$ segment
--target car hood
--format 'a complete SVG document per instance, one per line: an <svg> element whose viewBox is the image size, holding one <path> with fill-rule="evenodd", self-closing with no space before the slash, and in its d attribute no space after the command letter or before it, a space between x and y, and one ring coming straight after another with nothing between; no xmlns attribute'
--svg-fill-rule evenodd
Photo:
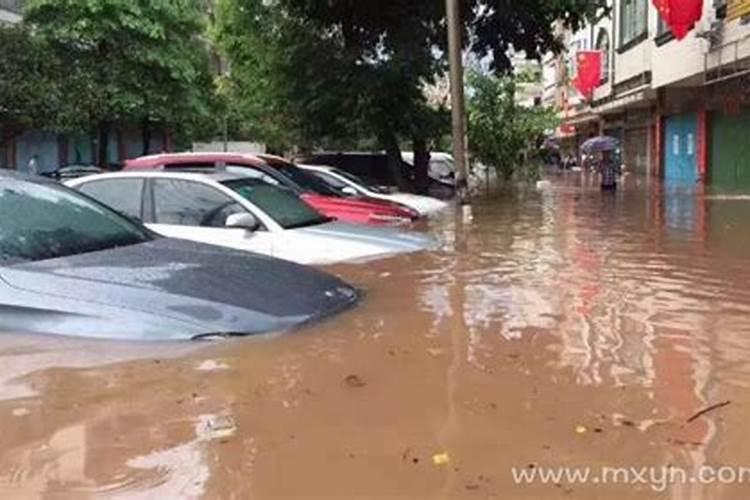
<svg viewBox="0 0 750 500"><path fill-rule="evenodd" d="M394 202L409 206L417 210L423 214L432 214L443 210L450 206L446 202L430 197L404 193L395 193L397 194L388 195L388 199Z"/></svg>
<svg viewBox="0 0 750 500"><path fill-rule="evenodd" d="M0 276L6 284L24 296L24 307L34 309L41 322L51 311L55 320L38 328L20 330L96 337L138 339L188 339L210 334L246 335L287 329L337 312L356 302L359 295L357 291L339 279L316 270L281 260L180 240L159 238L150 242L116 249L45 261L0 268ZM15 298L5 295L0 306L6 310Z"/></svg>
<svg viewBox="0 0 750 500"><path fill-rule="evenodd" d="M396 229L335 222L297 230L302 234L326 238L337 241L344 245L357 245L368 249L372 255L380 255L396 253L413 252L434 249L438 246L438 242L433 238L419 233L402 231Z"/></svg>

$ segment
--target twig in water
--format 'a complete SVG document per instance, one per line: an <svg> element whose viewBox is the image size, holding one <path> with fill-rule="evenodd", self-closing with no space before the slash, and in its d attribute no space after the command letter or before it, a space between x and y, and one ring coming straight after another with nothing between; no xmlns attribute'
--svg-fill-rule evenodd
<svg viewBox="0 0 750 500"><path fill-rule="evenodd" d="M719 403L708 407L698 412L688 419L686 423L691 423L703 416L709 413L722 408L728 406L733 403L730 401L724 401L726 402Z"/></svg>

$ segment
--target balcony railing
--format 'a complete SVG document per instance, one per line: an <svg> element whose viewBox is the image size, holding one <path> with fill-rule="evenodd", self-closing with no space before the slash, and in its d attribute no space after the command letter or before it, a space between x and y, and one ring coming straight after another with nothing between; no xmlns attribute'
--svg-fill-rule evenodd
<svg viewBox="0 0 750 500"><path fill-rule="evenodd" d="M0 0L0 10L4 10L13 12L19 14L21 14L23 10L23 6L24 0Z"/></svg>

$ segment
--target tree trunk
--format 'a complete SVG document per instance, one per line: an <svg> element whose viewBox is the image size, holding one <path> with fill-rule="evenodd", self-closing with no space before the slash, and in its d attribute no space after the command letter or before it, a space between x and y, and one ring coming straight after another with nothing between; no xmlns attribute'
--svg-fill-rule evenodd
<svg viewBox="0 0 750 500"><path fill-rule="evenodd" d="M423 138L414 138L413 141L415 174L415 187L418 194L425 194L428 192L430 179L429 177L430 155L427 145L427 141Z"/></svg>
<svg viewBox="0 0 750 500"><path fill-rule="evenodd" d="M385 147L387 157L388 168L392 178L395 182L400 191L407 192L411 190L410 184L406 178L402 167L403 163L401 151L397 138L392 132L385 132L383 135L382 141Z"/></svg>
<svg viewBox="0 0 750 500"><path fill-rule="evenodd" d="M149 155L151 149L152 131L150 121L145 117L142 122L142 142L143 150L142 154L145 156Z"/></svg>
<svg viewBox="0 0 750 500"><path fill-rule="evenodd" d="M98 128L97 161L98 166L102 168L107 168L109 165L108 153L109 143L109 139L111 128L111 123L105 121L100 123Z"/></svg>

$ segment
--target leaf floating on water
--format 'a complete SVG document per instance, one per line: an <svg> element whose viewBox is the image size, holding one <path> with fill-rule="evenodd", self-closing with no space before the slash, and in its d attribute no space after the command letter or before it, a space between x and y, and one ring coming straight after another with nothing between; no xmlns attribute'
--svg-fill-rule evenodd
<svg viewBox="0 0 750 500"><path fill-rule="evenodd" d="M345 381L348 386L352 388L361 388L366 386L366 382L362 378L357 375L353 375L346 376Z"/></svg>

